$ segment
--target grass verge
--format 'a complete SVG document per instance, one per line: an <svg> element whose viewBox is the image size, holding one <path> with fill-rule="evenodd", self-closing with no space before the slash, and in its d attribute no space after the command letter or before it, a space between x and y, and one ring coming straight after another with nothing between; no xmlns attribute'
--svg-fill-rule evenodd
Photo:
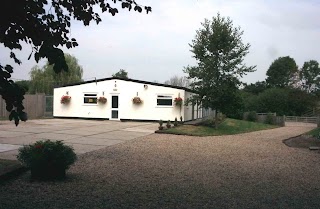
<svg viewBox="0 0 320 209"><path fill-rule="evenodd" d="M305 134L305 135L309 135L315 137L319 136L320 132L320 128L316 128L306 133Z"/></svg>
<svg viewBox="0 0 320 209"><path fill-rule="evenodd" d="M262 130L276 128L279 126L260 123L251 122L247 121L232 119L227 118L225 121L221 123L217 129L216 129L212 127L202 126L184 125L167 129L165 129L161 131L157 131L157 133L165 133L181 135L203 136L229 135L244 133Z"/></svg>
<svg viewBox="0 0 320 209"><path fill-rule="evenodd" d="M12 160L8 160L0 159L0 185L7 180L14 177L27 170L25 167L21 166L21 164L17 161Z"/></svg>

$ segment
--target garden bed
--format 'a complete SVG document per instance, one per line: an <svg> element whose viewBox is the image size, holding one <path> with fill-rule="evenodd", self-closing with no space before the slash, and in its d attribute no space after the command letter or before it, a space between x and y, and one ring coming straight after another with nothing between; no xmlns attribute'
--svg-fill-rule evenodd
<svg viewBox="0 0 320 209"><path fill-rule="evenodd" d="M217 129L213 127L203 126L186 125L182 125L168 129L160 130L156 131L156 133L173 134L179 135L202 136L206 136L227 135L231 135L235 134L251 132L256 131L268 129L277 128L278 126L266 124L252 122L240 120L232 119L228 118L219 125Z"/></svg>
<svg viewBox="0 0 320 209"><path fill-rule="evenodd" d="M317 128L299 136L290 138L283 141L283 143L290 147L299 148L309 149L311 147L320 147L320 139L317 138L318 134L319 136L320 128Z"/></svg>

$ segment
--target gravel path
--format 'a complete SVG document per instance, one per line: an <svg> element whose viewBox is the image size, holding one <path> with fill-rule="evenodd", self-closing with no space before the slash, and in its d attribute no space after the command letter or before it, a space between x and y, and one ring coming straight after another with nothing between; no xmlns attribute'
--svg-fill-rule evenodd
<svg viewBox="0 0 320 209"><path fill-rule="evenodd" d="M0 207L8 209L13 208L319 208L320 202L320 167L319 154L306 150L287 147L281 140L307 132L311 127L284 127L275 129L230 136L202 137L193 137L155 134L93 152L82 155L77 162L68 172L68 179L63 182L29 182L29 172L23 175L17 179L0 186Z"/></svg>

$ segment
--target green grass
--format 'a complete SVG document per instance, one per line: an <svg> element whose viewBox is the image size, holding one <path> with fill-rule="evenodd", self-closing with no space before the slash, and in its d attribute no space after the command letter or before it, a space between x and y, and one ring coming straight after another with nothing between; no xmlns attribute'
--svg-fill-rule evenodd
<svg viewBox="0 0 320 209"><path fill-rule="evenodd" d="M222 123L221 123L217 129L210 127L202 126L184 125L163 130L162 132L166 133L183 135L202 136L228 135L250 132L268 129L277 128L278 126L260 123L251 122L247 121L232 119L227 119Z"/></svg>
<svg viewBox="0 0 320 209"><path fill-rule="evenodd" d="M320 128L316 128L304 134L306 135L310 135L314 137L315 137L319 136L320 132Z"/></svg>

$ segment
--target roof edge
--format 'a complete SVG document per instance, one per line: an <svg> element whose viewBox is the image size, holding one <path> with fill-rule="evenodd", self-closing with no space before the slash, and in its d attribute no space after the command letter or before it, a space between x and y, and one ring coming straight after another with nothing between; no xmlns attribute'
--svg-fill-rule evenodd
<svg viewBox="0 0 320 209"><path fill-rule="evenodd" d="M194 92L194 91L188 88L184 87L171 85L158 83L154 82L145 81L134 79L127 78L115 77L107 77L109 78L105 78L92 80L80 82L75 83L71 84L63 85L55 87L53 88L58 88L74 86L90 83L105 81L112 80L116 80L114 79L126 81L139 83L152 85L166 87L178 89L184 90L190 92Z"/></svg>

